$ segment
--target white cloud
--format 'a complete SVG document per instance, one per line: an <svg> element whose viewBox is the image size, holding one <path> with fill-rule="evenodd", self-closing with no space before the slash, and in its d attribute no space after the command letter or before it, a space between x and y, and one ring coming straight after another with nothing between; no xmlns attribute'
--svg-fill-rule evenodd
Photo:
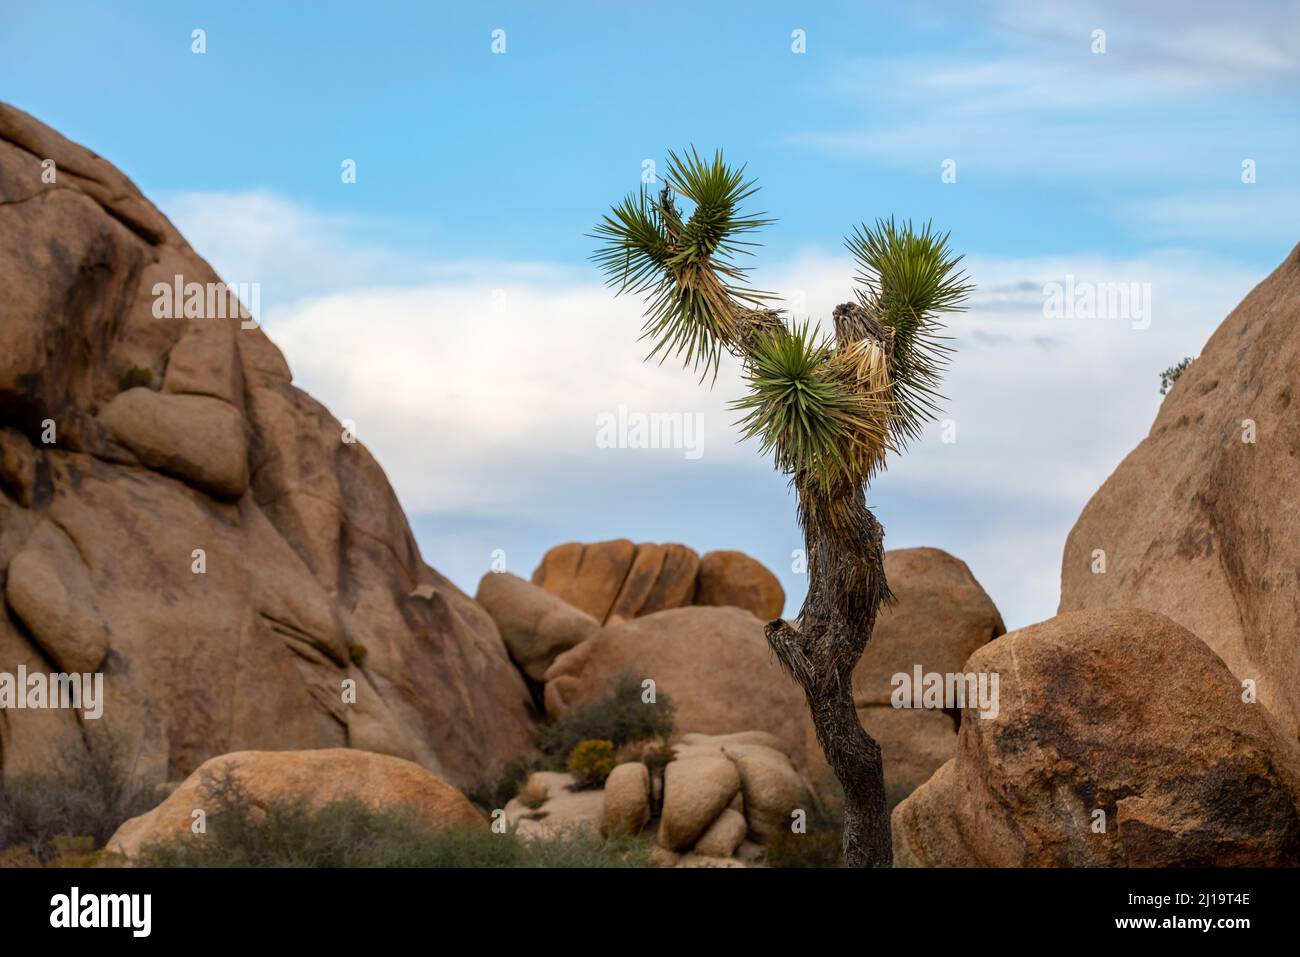
<svg viewBox="0 0 1300 957"><path fill-rule="evenodd" d="M988 6L994 21L1007 33L1066 47L1090 37L1094 28L1107 30L1108 50L1123 53L1124 67L1134 78L1164 80L1153 89L1220 88L1286 79L1300 73L1300 8L1287 0L1256 0L1247 15L1241 7L1210 0L1149 0L1143 3L1113 0L997 0Z"/></svg>
<svg viewBox="0 0 1300 957"><path fill-rule="evenodd" d="M484 510L526 497L534 476L597 468L610 452L596 447L597 415L619 411L703 413L704 417L704 462L739 456L729 424L737 417L725 408L726 398L734 393L734 367L729 365L711 392L675 365L643 364L644 346L636 342L640 311L634 300L614 300L600 284L501 280L457 279L409 290L371 289L330 295L268 312L264 328L287 354L301 385L327 402L336 415L357 421L359 435L383 461L408 508L418 511ZM647 452L656 465L668 469L696 467L681 450L664 449Z"/></svg>
<svg viewBox="0 0 1300 957"><path fill-rule="evenodd" d="M1194 355L1226 314L1261 277L1188 253L1168 252L1119 261L1096 255L1058 256L1018 260L973 258L967 268L977 287L967 312L952 316L947 323L957 351L945 383L947 414L957 425L957 442L946 445L939 440L939 424L932 425L924 441L890 466L890 475L940 491L988 487L1047 500L1084 501L1145 433L1158 406L1158 373L1185 355ZM1071 277L1077 283L1149 283L1152 304L1150 324L1127 318L1069 319L1043 317L1044 285ZM850 260L813 258L788 266L775 289L807 289L810 309L822 317L847 296Z"/></svg>
<svg viewBox="0 0 1300 957"><path fill-rule="evenodd" d="M412 284L471 279L485 283L506 278L550 278L573 273L551 264L431 258L421 252L427 238L425 232L399 222L352 213L322 212L263 189L225 192L192 191L162 194L157 202L200 253L216 264L227 281L262 283L264 305L282 304L328 293L389 285L409 288Z"/></svg>
<svg viewBox="0 0 1300 957"><path fill-rule="evenodd" d="M905 166L931 168L944 158L955 158L964 170L1058 177L1064 172L1088 175L1121 172L1152 180L1177 180L1195 168L1188 158L1217 156L1229 143L1242 155L1291 155L1295 133L1284 124L1261 124L1257 109L1265 103L1291 104L1300 74L1300 8L1293 4L1261 4L1248 15L1227 6L1203 3L1047 2L1040 0L995 0L964 12L989 23L996 43L982 45L980 54L894 55L861 58L829 65L818 83L819 92L862 110L860 117L834 128L806 129L791 134L788 140L839 155L856 155ZM1093 30L1106 32L1106 53L1091 52ZM1203 122L1211 104L1219 107L1213 123ZM1180 110L1196 109L1197 122L1187 122Z"/></svg>
<svg viewBox="0 0 1300 957"><path fill-rule="evenodd" d="M1297 214L1300 210L1300 189L1268 185L1278 174L1289 175L1289 171L1270 169L1267 163L1257 172L1261 179L1254 184L1237 183L1224 189L1177 194L1135 204L1131 209L1135 224L1155 238L1184 240L1189 238L1246 242L1273 241L1283 245L1295 242Z"/></svg>
<svg viewBox="0 0 1300 957"><path fill-rule="evenodd" d="M392 283L391 264L416 259L381 247L357 249L306 212L282 202L234 205L240 218L266 211L272 222L245 221L233 232L231 198L190 196L177 220L188 237L224 274L246 254L240 235L275 235L285 221L314 222L315 230L258 249L263 276L347 276L355 285L269 307L263 326L283 350L300 385L358 428L359 436L383 464L409 513L458 517L452 537L468 535L464 523L541 519L570 538L593 526L592 511L606 509L625 532L666 524L675 488L707 486L720 511L733 504L733 492L721 483L746 474L758 483L769 470L751 442L738 446L728 401L742 392L734 363L726 363L713 390L674 363L644 364L638 302L613 298L593 274L536 264L422 263L404 287ZM877 482L870 499L888 514L891 545L931 544L964 558L1014 626L1054 614L1061 549L1070 526L1089 496L1146 432L1158 406L1158 372L1192 354L1260 276L1184 253L1168 252L1125 260L1085 254L1017 260L974 258L968 268L978 287L969 311L950 322L957 352L945 387L958 441L943 444L936 426ZM614 452L596 447L596 415L622 406L635 411L702 412L705 418L704 457L695 462L673 449ZM1043 285L1069 276L1084 281L1150 283L1151 327L1135 330L1128 319L1044 319ZM794 298L801 310L821 319L850 295L851 262L812 251L755 276L756 283ZM459 579L468 589L488 561L475 550ZM793 517L777 502L787 526L772 534L782 542L795 540ZM382 264L375 279L346 271L368 261ZM707 526L691 541L713 540ZM431 564L446 567L440 554L428 553Z"/></svg>

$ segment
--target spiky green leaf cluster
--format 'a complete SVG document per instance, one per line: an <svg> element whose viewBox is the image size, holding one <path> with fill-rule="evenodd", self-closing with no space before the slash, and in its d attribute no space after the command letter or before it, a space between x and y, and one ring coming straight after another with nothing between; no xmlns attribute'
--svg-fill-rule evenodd
<svg viewBox="0 0 1300 957"><path fill-rule="evenodd" d="M732 404L734 408L746 414L739 424L746 438L759 437L762 453L773 452L777 468L789 474L798 472L813 475L828 489L844 482L854 483L864 480L879 452L879 424L872 419L870 406L830 361L833 347L805 321L791 329L762 337L751 352L745 372L750 394Z"/></svg>
<svg viewBox="0 0 1300 957"><path fill-rule="evenodd" d="M734 260L754 244L739 238L770 222L760 217L741 215L740 204L757 190L753 180L744 180L744 167L732 168L725 163L720 151L706 161L693 148L686 154L669 153L664 189L657 194L645 188L623 200L595 229L594 237L604 241L592 257L606 274L606 281L624 291L649 294L642 337L652 341L650 356L679 355L689 368L703 367L703 375L716 374L721 352L734 338L734 311L738 305L755 306L774 297L745 285L745 273ZM689 218L684 220L674 201L674 193L694 204Z"/></svg>
<svg viewBox="0 0 1300 957"><path fill-rule="evenodd" d="M652 340L651 356L684 358L686 365L716 375L722 349L741 355L751 394L737 403L746 437L758 437L783 471L811 475L829 487L868 481L890 450L900 449L938 414L939 386L949 352L938 317L960 308L972 288L949 247L949 235L889 219L856 229L846 243L858 262L859 299L871 321L852 320L836 327L849 341L832 343L819 338L806 323L791 330L767 304L774 296L749 287L736 259L754 245L743 237L770 221L741 212L741 204L757 191L753 181L725 163L720 152L707 160L694 150L670 154L660 191L643 188L614 207L594 231L601 242L593 256L617 290L646 295L646 318L642 337Z"/></svg>
<svg viewBox="0 0 1300 957"><path fill-rule="evenodd" d="M910 222L899 224L892 218L856 228L845 244L857 260L858 298L865 309L892 335L891 372L894 381L891 429L900 448L909 439L919 438L924 424L937 416L941 399L938 388L951 351L942 332L939 315L960 310L973 287L958 267L962 257L949 251L949 234L938 234L929 223L917 231Z"/></svg>

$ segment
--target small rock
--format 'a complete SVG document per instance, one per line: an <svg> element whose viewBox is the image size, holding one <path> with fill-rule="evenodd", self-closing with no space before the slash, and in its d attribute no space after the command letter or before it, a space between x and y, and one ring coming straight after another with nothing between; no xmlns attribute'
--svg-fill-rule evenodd
<svg viewBox="0 0 1300 957"><path fill-rule="evenodd" d="M615 767L605 782L601 832L605 836L638 834L645 826L650 816L649 796L650 780L647 767L642 762L628 762Z"/></svg>
<svg viewBox="0 0 1300 957"><path fill-rule="evenodd" d="M740 787L740 778L734 764L725 757L698 756L675 760L667 765L665 772L664 799L658 838L660 844L670 850L681 851L692 846L728 805Z"/></svg>
<svg viewBox="0 0 1300 957"><path fill-rule="evenodd" d="M99 419L121 443L137 456L144 465L168 473L200 490L221 498L238 499L247 489L249 481L248 448L245 419L239 410L228 402L207 396L161 393L137 386L115 396L99 414Z"/></svg>
<svg viewBox="0 0 1300 957"><path fill-rule="evenodd" d="M590 616L545 590L508 573L488 572L481 578L475 600L483 606L496 624L513 659L529 677L540 682L557 656L596 635L600 629L599 623Z"/></svg>
<svg viewBox="0 0 1300 957"><path fill-rule="evenodd" d="M734 764L739 774L750 835L760 842L766 842L790 830L792 811L800 808L807 809L810 799L803 780L786 755L772 748L754 744L737 744L724 747L723 752Z"/></svg>
<svg viewBox="0 0 1300 957"><path fill-rule="evenodd" d="M712 857L724 858L731 857L745 839L748 829L747 823L743 814L729 808L723 811L696 842L692 852L696 854Z"/></svg>

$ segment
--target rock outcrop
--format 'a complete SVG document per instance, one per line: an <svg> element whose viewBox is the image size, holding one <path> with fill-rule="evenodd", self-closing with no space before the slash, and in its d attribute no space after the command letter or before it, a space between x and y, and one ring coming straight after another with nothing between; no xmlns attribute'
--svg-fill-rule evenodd
<svg viewBox="0 0 1300 957"><path fill-rule="evenodd" d="M1300 250L1298 246L1225 320L1168 394L1147 438L1132 451L1088 503L1068 539L1063 556L1061 611L1126 606L1162 612L1204 639L1239 679L1254 681L1261 699L1293 737L1300 734L1300 507L1300 416L1293 407L1300 398Z"/></svg>
<svg viewBox="0 0 1300 957"><path fill-rule="evenodd" d="M410 758L459 786L486 778L502 761L531 751L534 731L529 694L488 614L422 560L410 528L380 466L323 406L293 386L285 359L202 258L118 169L13 107L0 104L0 271L6 278L0 353L0 671L102 670L106 697L102 720L86 720L71 710L10 710L0 722L0 773L46 772L100 736L118 740L136 776L153 781L181 780L212 756L234 751L353 747Z"/></svg>
<svg viewBox="0 0 1300 957"><path fill-rule="evenodd" d="M1009 634L975 652L966 670L1000 675L999 713L984 719L971 707L963 715L956 756L892 812L895 864L931 866L1245 866L1295 865L1300 859L1300 751L1261 704L1243 702L1241 685L1205 643L1164 615L1138 610L1109 609L1066 614Z"/></svg>
<svg viewBox="0 0 1300 957"><path fill-rule="evenodd" d="M205 835L193 833L194 812L201 809L208 816L221 809L221 787L232 783L255 806L264 807L273 802L285 802L312 810L336 801L357 800L378 811L408 810L432 831L453 828L486 828L486 821L463 794L419 765L395 757L348 749L323 749L306 751L242 752L219 756L204 763L156 808L123 824L107 843L108 850L134 859L148 843L179 838L203 840Z"/></svg>
<svg viewBox="0 0 1300 957"><path fill-rule="evenodd" d="M706 735L694 733L683 736L682 743L695 755L715 750L734 764L740 779L741 807L747 822L747 836L759 844L770 842L779 835L790 832L793 810L808 807L810 794L802 778L777 739L762 732L742 732L726 735ZM708 850L698 850L703 854L709 854Z"/></svg>
<svg viewBox="0 0 1300 957"><path fill-rule="evenodd" d="M808 778L819 782L827 769L799 688L775 665L763 635L763 619L739 612L739 604L689 606L610 623L596 635L557 656L546 674L545 707L552 718L609 690L622 671L653 680L674 701L679 726L722 735L740 726L771 732ZM971 653L1006 631L997 609L963 562L934 547L887 551L885 568L897 601L882 610L871 641L852 677L860 720L884 751L886 784L891 806L902 800L952 756L957 741L955 712L895 709L891 701L895 673L911 674L917 664L927 672L958 673ZM751 564L770 577L770 573L739 553L709 553L701 563L699 580L757 581L762 577L735 571ZM607 559L614 543L609 550L593 546L563 546L548 553L550 574L594 549ZM504 593L527 587L521 582L496 581L507 576L491 574L485 584ZM517 629L501 616L497 619L510 644ZM498 603L480 588L480 598L491 611ZM732 556L713 564L712 555Z"/></svg>
<svg viewBox="0 0 1300 957"><path fill-rule="evenodd" d="M779 739L764 731L753 730L719 734L685 733L673 747L674 757L663 767L661 807L653 809L651 775L645 763L637 760L617 764L601 789L578 789L573 775L547 771L533 772L518 796L505 805L506 818L526 840L553 840L582 829L610 836L637 836L655 840L656 858L666 866L741 866L761 860L767 846L794 828L797 810L807 814L812 806L811 794Z"/></svg>
<svg viewBox="0 0 1300 957"><path fill-rule="evenodd" d="M546 674L545 703L548 716L557 717L575 706L607 693L625 672L639 681L654 680L656 693L672 699L677 726L705 733L728 733L740 728L766 731L780 741L784 751L802 767L808 711L801 691L772 658L759 619L736 607L689 607L669 610L606 626L596 637L557 657Z"/></svg>
<svg viewBox="0 0 1300 957"><path fill-rule="evenodd" d="M784 592L775 576L760 563L738 551L707 552L702 558L685 545L642 543L621 539L589 544L571 542L549 549L532 576L532 582L603 623L612 623L690 605L730 605L743 608L765 621L778 616L784 605Z"/></svg>

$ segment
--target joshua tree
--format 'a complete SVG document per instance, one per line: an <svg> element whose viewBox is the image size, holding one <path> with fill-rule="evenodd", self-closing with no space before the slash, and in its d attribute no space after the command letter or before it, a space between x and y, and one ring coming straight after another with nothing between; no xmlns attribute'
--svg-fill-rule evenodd
<svg viewBox="0 0 1300 957"><path fill-rule="evenodd" d="M759 437L763 454L773 452L777 468L791 477L806 545L808 592L797 621L773 620L765 626L766 639L779 662L803 689L821 747L845 794L843 852L848 866L889 866L893 856L879 745L861 727L854 706L850 676L870 637L880 604L893 599L883 569L883 528L866 505L865 489L891 451L901 451L937 413L937 388L948 353L937 317L960 308L971 288L948 247L948 236L888 220L855 229L845 243L858 263L856 299L833 309L834 337L821 336L809 323L786 322L771 294L750 288L736 258L756 244L743 238L771 221L742 213L740 206L757 188L718 153L708 162L693 149L681 155L671 153L661 192L643 189L613 208L594 231L601 244L593 257L619 291L647 295L643 337L652 341L651 357L673 355L715 380L723 349L738 358L750 392L736 403L745 437ZM694 206L688 213L677 207L678 196Z"/></svg>

